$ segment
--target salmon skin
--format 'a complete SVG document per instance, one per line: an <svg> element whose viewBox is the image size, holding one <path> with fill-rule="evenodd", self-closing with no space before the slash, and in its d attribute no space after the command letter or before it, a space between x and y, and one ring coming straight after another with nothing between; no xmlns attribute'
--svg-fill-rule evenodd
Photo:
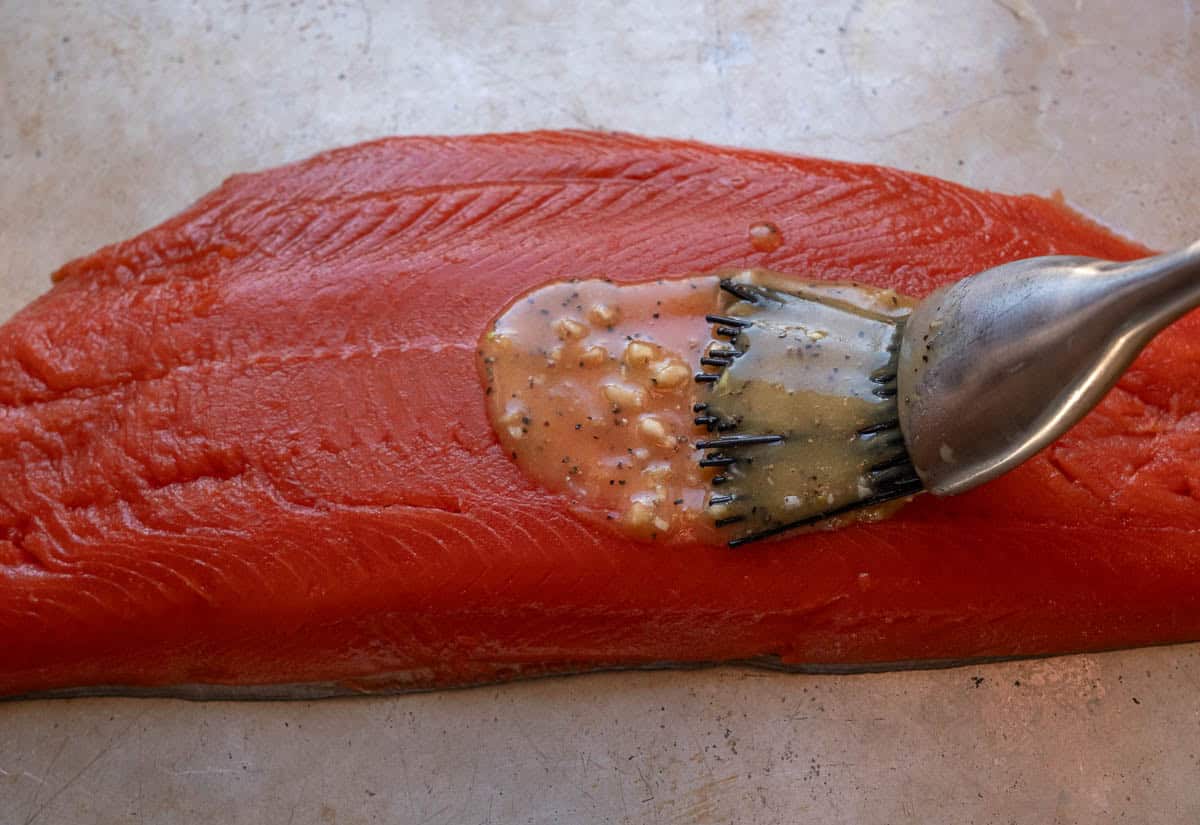
<svg viewBox="0 0 1200 825"><path fill-rule="evenodd" d="M737 551L721 546L660 546L631 540L581 518L569 502L529 481L500 447L487 418L475 361L477 340L491 319L519 294L556 279L608 277L622 284L733 266L760 266L813 279L862 282L916 295L1010 259L1056 253L1127 259L1149 254L1050 200L992 194L893 169L625 136L545 132L456 138L397 138L342 149L284 168L234 178L164 225L62 267L52 289L0 329L0 695L116 692L275 697L424 689L596 669L747 660L800 669L875 669L888 664L1028 656L1200 640L1200 316L1187 316L1152 343L1099 408L1056 444L1010 475L956 499L919 498L889 521L800 536ZM778 227L783 245L758 252L747 229L766 220Z"/></svg>

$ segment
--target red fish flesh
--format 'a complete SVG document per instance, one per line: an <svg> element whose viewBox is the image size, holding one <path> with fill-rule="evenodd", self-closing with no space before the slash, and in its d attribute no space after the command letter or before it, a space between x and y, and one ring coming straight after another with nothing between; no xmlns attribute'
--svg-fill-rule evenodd
<svg viewBox="0 0 1200 825"><path fill-rule="evenodd" d="M162 226L63 266L51 290L0 328L0 694L108 691L270 696L420 689L583 670L740 660L796 668L866 668L1200 640L1200 316L1185 317L1150 346L1101 406L1063 439L1011 475L956 499L919 498L892 519L743 548L637 542L581 516L567 499L532 482L500 447L486 414L475 349L490 320L518 295L556 279L608 277L622 284L737 266L765 267L811 279L852 280L916 295L1007 260L1055 252L1125 259L1149 254L1049 199L995 195L893 169L625 136L547 132L456 138L401 138L344 148L280 169L235 177ZM747 228L769 222L783 243L752 241Z"/></svg>

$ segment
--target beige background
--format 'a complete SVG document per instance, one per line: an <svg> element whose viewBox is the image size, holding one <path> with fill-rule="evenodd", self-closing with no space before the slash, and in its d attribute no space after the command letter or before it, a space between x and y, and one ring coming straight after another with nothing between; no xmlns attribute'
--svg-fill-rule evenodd
<svg viewBox="0 0 1200 825"><path fill-rule="evenodd" d="M1070 0L787 2L386 2L378 1L46 3L0 0L0 316L40 293L57 264L166 218L233 172L279 164L327 147L387 134L473 132L554 126L619 129L891 164L1005 191L1063 192L1078 207L1150 244L1175 245L1200 234L1200 39L1195 3ZM222 823L793 822L844 823L1200 822L1200 645L930 672L809 678L735 670L602 675L416 696L308 703L202 704L153 700L88 700L0 704L0 823L218 822Z"/></svg>

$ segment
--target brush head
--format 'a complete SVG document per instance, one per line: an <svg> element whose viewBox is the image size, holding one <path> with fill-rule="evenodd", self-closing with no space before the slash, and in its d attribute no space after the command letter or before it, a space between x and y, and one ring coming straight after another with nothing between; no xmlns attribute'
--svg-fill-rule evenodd
<svg viewBox="0 0 1200 825"><path fill-rule="evenodd" d="M805 283L751 270L720 282L726 298L720 312L706 318L714 327L714 338L703 351L697 381L707 387L696 407L696 424L708 432L695 446L703 452L700 464L713 470L708 508L718 527L729 527L731 547L823 522L879 518L881 505L919 493L922 485L909 460L898 421L896 374L900 335L910 306L895 293L849 285Z"/></svg>

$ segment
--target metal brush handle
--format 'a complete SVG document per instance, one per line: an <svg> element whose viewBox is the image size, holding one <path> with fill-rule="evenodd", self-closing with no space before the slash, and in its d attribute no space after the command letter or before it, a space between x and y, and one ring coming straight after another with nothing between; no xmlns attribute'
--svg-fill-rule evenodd
<svg viewBox="0 0 1200 825"><path fill-rule="evenodd" d="M985 271L930 294L912 313L901 340L898 386L900 424L911 459L926 489L941 496L961 493L1013 469L1059 437L1099 402L1140 352L1163 328L1200 304L1200 241L1178 251L1125 263L1078 257L1054 256L1020 260Z"/></svg>

